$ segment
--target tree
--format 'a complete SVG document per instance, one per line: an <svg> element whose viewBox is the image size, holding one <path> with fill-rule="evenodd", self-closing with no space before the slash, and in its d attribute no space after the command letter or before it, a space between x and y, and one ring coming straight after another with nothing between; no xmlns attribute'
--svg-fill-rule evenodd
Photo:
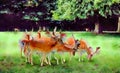
<svg viewBox="0 0 120 73"><path fill-rule="evenodd" d="M14 17L18 17L19 19L17 20L21 21L17 24L17 22L15 20L18 18L14 18L13 21L10 22L13 22L9 25L9 29L11 25L12 27L12 23L14 23L15 21L15 25L13 26L17 26L21 28L22 29L26 28L28 26L30 26L34 28L34 26L35 24L35 28L39 26L48 26L46 25L51 23L49 23L51 20L52 15L50 11L55 9L56 0L0 0L0 16L1 14L4 18L4 16L8 16L8 20L9 19L9 15ZM25 27L19 26L22 25L23 25L23 23ZM26 22L28 24L25 24ZM5 22L4 23L7 25ZM31 26L32 24L33 26ZM28 28L29 30L29 27Z"/></svg>
<svg viewBox="0 0 120 73"><path fill-rule="evenodd" d="M111 10L112 9L114 14L118 16L118 25L117 32L120 32L120 2L118 3L116 3L111 6Z"/></svg>
<svg viewBox="0 0 120 73"><path fill-rule="evenodd" d="M95 25L95 31L96 33L100 33L101 31L99 25L99 17L102 16L107 18L107 16L116 15L120 15L120 0L68 0L70 1L66 0L58 0L57 2L57 6L56 10L52 11L53 15L52 16L54 20L73 20L78 17L79 18L84 19L89 17L90 16L94 17ZM116 7L115 5L116 5L117 5ZM114 5L115 7L114 9Z"/></svg>
<svg viewBox="0 0 120 73"><path fill-rule="evenodd" d="M7 14L11 13L15 14L13 13L17 14L21 13L20 16L22 13L23 17L23 19L26 18L24 19L29 19L34 21L45 20L51 20L52 15L50 11L55 9L56 0L44 0L46 1L40 0L10 0L12 1L6 0L0 0L1 3L0 8L0 13L7 13Z"/></svg>

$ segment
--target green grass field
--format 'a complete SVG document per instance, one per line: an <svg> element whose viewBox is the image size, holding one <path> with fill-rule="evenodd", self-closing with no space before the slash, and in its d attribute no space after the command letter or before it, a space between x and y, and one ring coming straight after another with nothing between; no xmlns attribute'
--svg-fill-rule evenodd
<svg viewBox="0 0 120 73"><path fill-rule="evenodd" d="M95 55L92 59L92 61L88 61L86 57L86 54L83 56L84 60L83 62L79 62L78 59L78 54L75 55L77 56L72 57L72 59L73 60L69 61L68 60L70 56L66 53L65 56L66 60L67 60L65 64L62 64L56 65L56 62L53 58L52 61L52 66L46 65L42 67L40 65L39 56L34 54L33 59L34 64L32 67L31 65L26 63L24 57L21 58L20 55L20 50L18 44L19 39L22 37L23 33L21 32L17 33L11 32L0 32L0 73L120 73L120 35L113 35L103 34L97 35L86 32L67 32L68 37L72 35L70 34L73 33L77 39L81 39L81 38L86 40L89 44L90 45L95 49L95 47L99 46L101 47L100 52L99 54Z"/></svg>

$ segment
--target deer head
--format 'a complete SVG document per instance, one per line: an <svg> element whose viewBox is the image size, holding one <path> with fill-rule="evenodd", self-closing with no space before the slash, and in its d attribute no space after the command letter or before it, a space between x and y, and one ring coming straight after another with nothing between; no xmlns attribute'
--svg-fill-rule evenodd
<svg viewBox="0 0 120 73"><path fill-rule="evenodd" d="M74 38L75 44L73 50L74 50L73 54L74 56L80 44L79 40L76 40L73 34L72 33L73 40Z"/></svg>
<svg viewBox="0 0 120 73"><path fill-rule="evenodd" d="M87 52L88 54L88 60L91 60L94 55L99 51L100 47L96 47L96 49L93 53L92 47L89 47Z"/></svg>
<svg viewBox="0 0 120 73"><path fill-rule="evenodd" d="M79 41L75 39L74 35L72 33L72 37L68 38L67 41L67 46L73 50L72 53L72 55L76 55L75 54L80 44L80 42Z"/></svg>

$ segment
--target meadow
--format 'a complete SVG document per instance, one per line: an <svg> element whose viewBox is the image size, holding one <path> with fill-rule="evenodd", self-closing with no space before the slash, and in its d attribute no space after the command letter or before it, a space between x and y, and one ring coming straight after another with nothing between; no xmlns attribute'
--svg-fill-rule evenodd
<svg viewBox="0 0 120 73"><path fill-rule="evenodd" d="M84 60L80 62L78 60L79 55L77 53L74 57L73 56L71 61L69 61L69 57L70 57L67 52L65 55L66 61L64 64L59 63L61 64L57 65L55 59L52 59L52 66L46 65L42 67L40 65L40 60L39 62L40 57L38 55L34 54L33 56L33 60L34 64L33 66L27 63L26 62L24 57L20 57L20 49L18 43L23 34L23 32L17 32L19 33L11 32L0 32L0 73L120 73L120 35L106 34L101 34L97 35L89 32L66 32L68 37L72 36L71 35L71 33L73 33L76 39L81 39L81 38L87 41L94 49L94 51L97 46L101 47L100 52L93 57L91 61L88 61L86 57L86 52L83 56L83 58Z"/></svg>

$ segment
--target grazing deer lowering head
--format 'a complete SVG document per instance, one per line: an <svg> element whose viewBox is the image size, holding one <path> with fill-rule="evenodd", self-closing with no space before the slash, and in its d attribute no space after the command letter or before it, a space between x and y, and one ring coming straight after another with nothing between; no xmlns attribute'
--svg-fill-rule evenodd
<svg viewBox="0 0 120 73"><path fill-rule="evenodd" d="M93 53L92 48L93 47L89 47L87 51L88 56L88 60L91 60L95 53L97 53L100 48L101 47L96 47L96 49Z"/></svg>
<svg viewBox="0 0 120 73"><path fill-rule="evenodd" d="M94 55L95 54L99 51L100 47L97 47L95 51L93 53L92 47L88 47L88 45L85 41L81 39L80 41L79 39L80 44L78 48L79 53L80 52L84 51L83 50L87 52L88 58L88 60L91 60Z"/></svg>
<svg viewBox="0 0 120 73"><path fill-rule="evenodd" d="M77 46L79 42L76 42L75 38L73 36L66 39L62 39L65 38L66 38L66 34L61 32L60 31L59 36L54 35L57 37L54 37L58 39L58 42L56 46L54 47L57 48L57 52L61 52L63 56L64 51L65 52L69 52L70 54L70 60L71 58L71 57L75 55L76 49L77 51L78 46ZM64 58L62 61L61 59L62 65L65 61L65 60ZM58 65L58 61L56 57L57 63Z"/></svg>

